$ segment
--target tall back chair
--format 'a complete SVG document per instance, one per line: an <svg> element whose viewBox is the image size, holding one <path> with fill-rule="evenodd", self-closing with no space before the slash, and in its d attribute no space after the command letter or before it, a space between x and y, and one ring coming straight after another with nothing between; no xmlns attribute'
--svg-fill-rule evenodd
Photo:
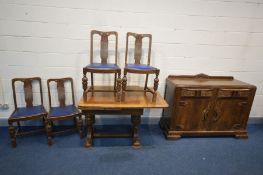
<svg viewBox="0 0 263 175"><path fill-rule="evenodd" d="M47 82L48 89L49 103L50 110L47 119L46 129L48 137L48 144L52 146L52 138L54 134L56 134L69 131L76 130L79 132L81 139L82 137L82 123L81 112L76 108L74 98L74 93L73 82L72 78L66 77L68 78L52 79L48 79ZM57 131L53 131L53 129L54 121L67 120L69 119L73 119L74 121L75 127L69 129ZM50 84L51 82L55 82L56 84L58 97L59 105L58 107L54 107L54 105L52 104L50 88ZM66 103L66 98L65 83L70 81L71 91L72 104L68 105Z"/></svg>
<svg viewBox="0 0 263 175"><path fill-rule="evenodd" d="M32 133L34 133L40 131L45 131L45 128L38 129L29 131L23 131L20 125L20 121L25 121L38 119L42 119L43 123L45 122L45 118L47 117L47 113L43 105L42 87L41 83L41 79L38 77L35 77L31 78L16 78L12 79L12 85L14 104L15 108L8 120L9 126L9 133L11 140L12 146L16 148L16 137L22 135L26 135ZM23 86L25 99L26 106L24 107L18 107L16 93L16 82L23 82ZM39 85L40 98L41 104L39 105L33 105L33 92L32 83L36 81ZM17 123L17 127L13 126L13 123Z"/></svg>
<svg viewBox="0 0 263 175"><path fill-rule="evenodd" d="M82 81L83 89L84 93L91 92L102 91L100 90L95 90L94 88L93 75L95 73L114 73L115 77L114 78L114 88L113 92L117 92L120 93L121 89L121 70L118 66L117 64L118 44L118 33L114 31L105 32L94 30L91 31L90 50L90 64L83 68L83 76ZM101 62L99 63L94 63L93 60L94 60L93 53L93 41L94 35L99 35L101 39L100 42L100 54ZM108 47L109 43L108 39L111 35L115 36L115 62L113 63L108 63L108 58L109 52ZM88 71L89 72L91 73L91 86L88 90L87 88L88 84L88 79L86 75ZM117 76L118 73L118 78Z"/></svg>
<svg viewBox="0 0 263 175"><path fill-rule="evenodd" d="M160 70L157 68L150 66L151 52L152 39L152 35L150 34L140 34L128 32L126 36L126 45L125 60L124 77L123 75L122 89L125 95L125 91L137 91L139 90L131 89L127 89L127 73L146 74L145 85L143 91L145 92L149 92L153 94L153 101L157 100L156 99L156 92L158 88L158 84L159 80L158 77ZM134 63L128 63L128 49L129 51L128 45L130 36L135 38L134 58ZM143 64L141 63L142 55L142 42L144 38L148 38L149 43L148 48L148 57L147 64ZM150 74L155 74L156 76L154 80L154 85L153 89L151 89L147 86L149 73Z"/></svg>

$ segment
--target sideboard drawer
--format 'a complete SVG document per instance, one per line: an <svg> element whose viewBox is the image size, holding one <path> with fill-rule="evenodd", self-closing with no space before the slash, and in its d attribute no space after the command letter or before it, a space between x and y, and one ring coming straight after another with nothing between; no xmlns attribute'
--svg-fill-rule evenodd
<svg viewBox="0 0 263 175"><path fill-rule="evenodd" d="M207 89L191 88L182 88L181 95L183 97L211 97L213 94L213 90L211 89Z"/></svg>
<svg viewBox="0 0 263 175"><path fill-rule="evenodd" d="M239 97L244 98L249 97L251 93L251 90L249 89L220 89L218 93L218 97L221 98L225 98L229 97L233 98L237 97L235 98L241 98Z"/></svg>

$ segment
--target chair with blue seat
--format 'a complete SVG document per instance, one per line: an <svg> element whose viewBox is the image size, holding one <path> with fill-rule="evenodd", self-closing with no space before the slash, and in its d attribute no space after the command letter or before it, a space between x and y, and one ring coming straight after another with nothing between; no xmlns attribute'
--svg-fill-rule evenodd
<svg viewBox="0 0 263 175"><path fill-rule="evenodd" d="M128 32L126 36L126 43L125 62L124 75L122 81L122 87L123 93L125 96L125 91L140 91L142 90L132 89L127 89L127 73L144 74L146 74L146 76L144 88L142 91L147 92L149 92L153 94L153 96L152 100L155 101L156 99L156 94L157 92L159 79L158 78L160 70L157 68L150 66L151 51L152 39L152 35L150 34L140 34ZM130 36L135 38L134 57L135 62L133 63L128 63L128 53L129 47L128 49L129 40ZM142 42L144 38L148 38L149 45L148 46L148 57L147 64L143 64L141 63L142 55ZM149 74L155 74L156 76L154 80L154 84L153 89L152 89L147 86L148 82L148 78Z"/></svg>
<svg viewBox="0 0 263 175"><path fill-rule="evenodd" d="M117 64L118 44L118 33L114 31L105 32L94 30L91 31L90 48L90 64L83 68L83 73L82 84L84 93L93 92L104 91L102 90L94 89L93 74L96 73L104 73L113 74L115 75L114 80L114 86L113 90L108 90L106 91L113 92L120 94L121 90L121 70ZM99 63L94 63L93 47L94 35L99 35L100 37L100 54L101 62ZM109 52L108 47L109 43L108 39L111 35L115 36L115 50L114 55L115 53L115 62L113 63L108 63L108 58ZM86 75L89 71L91 74L91 85L89 89L87 88L88 84L88 79Z"/></svg>
<svg viewBox="0 0 263 175"><path fill-rule="evenodd" d="M68 77L69 78L52 79L48 79L47 82L48 89L49 103L50 110L47 119L46 129L48 137L48 145L52 145L53 141L52 142L52 137L56 134L57 134L70 131L78 131L80 135L80 138L82 138L82 132L83 134L82 127L82 123L81 112L76 108L75 103L74 96L73 79ZM70 120L73 119L75 127L71 128L63 129L63 128L55 132L53 127L55 121ZM56 89L58 97L59 105L60 106L54 106L54 104L52 104L52 100L50 86L51 88L51 82L55 83L56 85ZM66 98L65 83L66 83L68 82L70 83L71 91L71 99L72 103L68 104L66 104Z"/></svg>
<svg viewBox="0 0 263 175"><path fill-rule="evenodd" d="M42 131L45 131L45 128L40 128L28 131L23 130L20 124L20 122L24 121L35 120L39 119L42 120L43 124L45 124L45 120L47 116L47 113L43 105L42 87L41 83L41 79L38 77L34 77L32 78L16 78L12 79L12 88L13 92L14 104L15 109L11 115L8 120L9 128L9 134L11 139L12 147L16 147L17 143L16 142L16 137ZM23 84L24 93L26 106L24 107L18 107L17 100L17 94L16 89L18 88L16 84L18 82L22 82ZM39 83L40 103L39 105L34 105L33 102L33 83ZM17 126L14 126L13 123L17 123Z"/></svg>

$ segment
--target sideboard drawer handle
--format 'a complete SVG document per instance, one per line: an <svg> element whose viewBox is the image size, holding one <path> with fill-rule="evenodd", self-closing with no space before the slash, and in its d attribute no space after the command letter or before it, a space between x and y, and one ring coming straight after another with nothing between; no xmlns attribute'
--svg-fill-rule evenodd
<svg viewBox="0 0 263 175"><path fill-rule="evenodd" d="M189 103L188 102L184 101L179 101L179 106L185 106Z"/></svg>
<svg viewBox="0 0 263 175"><path fill-rule="evenodd" d="M238 102L239 106L244 106L248 104L248 102L239 102L239 104Z"/></svg>

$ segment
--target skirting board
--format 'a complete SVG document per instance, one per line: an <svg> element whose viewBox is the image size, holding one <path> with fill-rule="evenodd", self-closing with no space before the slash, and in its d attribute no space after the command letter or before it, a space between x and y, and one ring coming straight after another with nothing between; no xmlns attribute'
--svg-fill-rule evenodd
<svg viewBox="0 0 263 175"><path fill-rule="evenodd" d="M100 116L96 117L96 125L112 125L127 124L131 124L130 117L128 116ZM158 124L160 119L160 117L142 117L141 120L141 124L147 124L151 125ZM248 119L248 124L263 124L263 117L252 117ZM23 124L22 122L21 125L34 126L38 126L42 125L42 122L40 121L29 121ZM8 123L6 118L5 118L0 119L0 126L8 126ZM73 123L74 122L68 121L63 121L57 124L60 125L69 125Z"/></svg>

